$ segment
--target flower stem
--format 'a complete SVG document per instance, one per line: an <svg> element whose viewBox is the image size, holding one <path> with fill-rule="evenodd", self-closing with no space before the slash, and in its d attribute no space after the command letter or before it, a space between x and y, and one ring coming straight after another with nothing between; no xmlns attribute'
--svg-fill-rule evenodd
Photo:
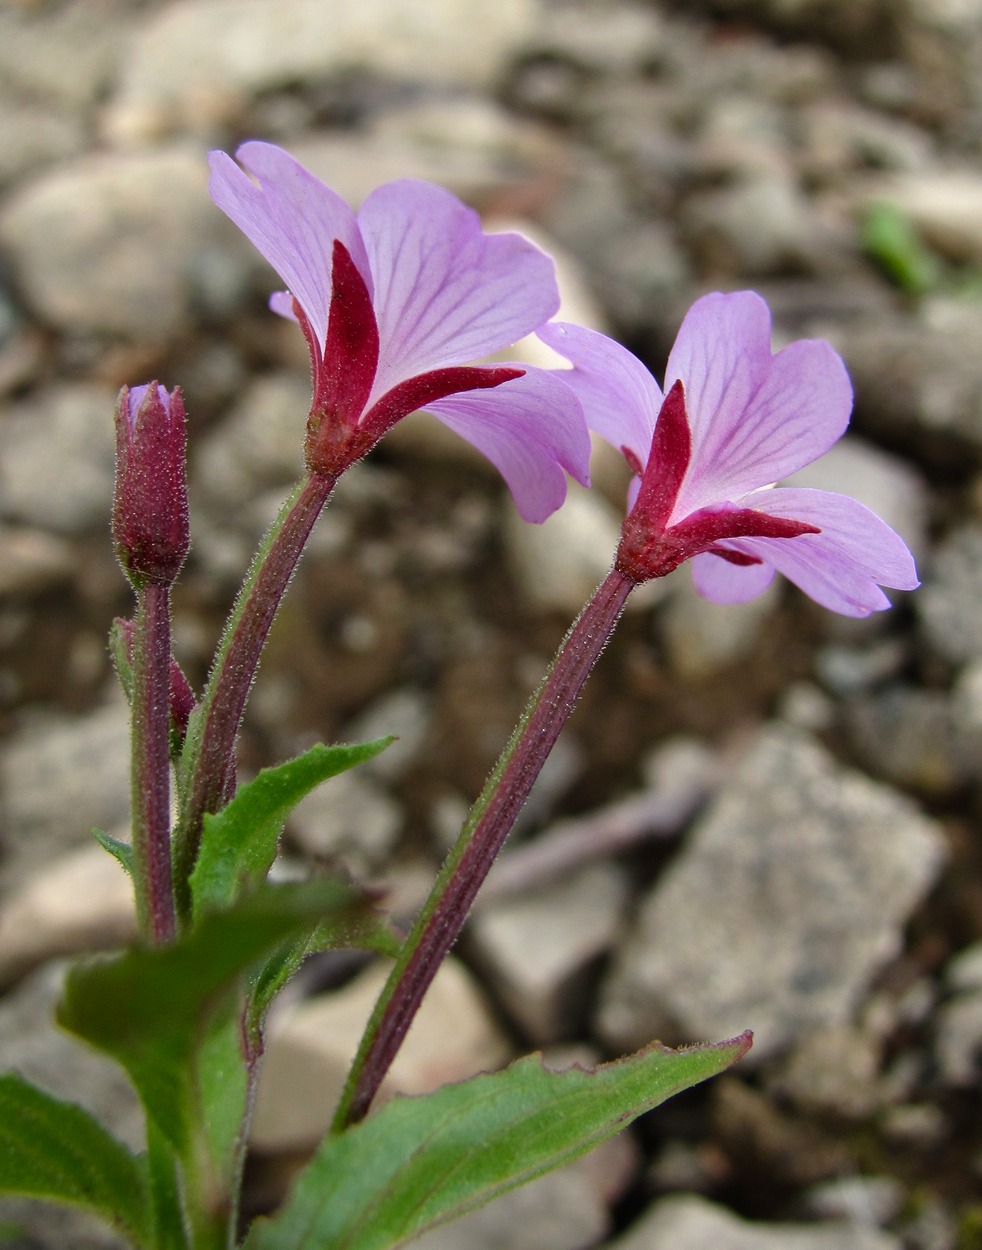
<svg viewBox="0 0 982 1250"><path fill-rule="evenodd" d="M137 589L137 613L132 662L132 735L131 780L133 824L133 862L139 929L154 944L163 944L173 939L176 928L171 866L170 827L170 742L169 709L171 651L169 586L148 581Z"/></svg>
<svg viewBox="0 0 982 1250"><path fill-rule="evenodd" d="M575 704L589 674L612 633L634 583L614 567L566 635L542 683L528 703L523 716L466 821L403 947L370 1019L354 1061L334 1119L333 1130L338 1133L365 1116L440 965L460 933L472 903Z"/></svg>
<svg viewBox="0 0 982 1250"><path fill-rule="evenodd" d="M294 488L260 546L230 614L202 700L192 715L180 768L181 812L175 839L174 863L178 902L182 917L190 910L189 878L197 856L205 814L219 810L234 787L234 748L245 705L272 622L315 523L333 491L337 476L310 474Z"/></svg>

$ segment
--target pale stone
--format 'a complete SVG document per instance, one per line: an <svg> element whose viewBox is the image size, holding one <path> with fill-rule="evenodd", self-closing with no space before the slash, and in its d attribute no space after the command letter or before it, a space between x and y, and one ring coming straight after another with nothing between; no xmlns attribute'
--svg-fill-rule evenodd
<svg viewBox="0 0 982 1250"><path fill-rule="evenodd" d="M253 1147L266 1151L302 1150L314 1145L325 1133L362 1031L389 971L374 965L336 993L322 995L285 1009L271 1019L251 1135ZM447 959L436 976L384 1083L382 1098L396 1093L423 1094L447 1083L500 1067L509 1057L509 1047L492 1018L469 974L454 959Z"/></svg>
<svg viewBox="0 0 982 1250"><path fill-rule="evenodd" d="M129 712L121 696L109 704L80 716L38 716L0 747L0 778L6 829L6 868L23 867L89 841L92 826L108 831L127 823L130 798L129 755Z"/></svg>
<svg viewBox="0 0 982 1250"><path fill-rule="evenodd" d="M575 613L592 595L611 567L620 537L622 515L603 497L571 482L565 504L541 524L533 526L523 520L514 508L508 509L505 516L505 535L509 560L527 601L538 610L559 610L568 614Z"/></svg>
<svg viewBox="0 0 982 1250"><path fill-rule="evenodd" d="M721 605L710 602L697 592L688 570L679 570L669 583L672 591L659 623L673 671L687 680L704 678L747 657L757 645L766 623L780 601L782 590L779 576L759 595L745 603Z"/></svg>
<svg viewBox="0 0 982 1250"><path fill-rule="evenodd" d="M541 1045L570 1035L575 1028L588 991L588 979L598 959L612 946L619 930L628 895L627 882L618 867L598 863L544 891L501 901L479 909L471 921L470 936L493 984L514 1017L535 1044Z"/></svg>
<svg viewBox="0 0 982 1250"><path fill-rule="evenodd" d="M418 81L425 71L426 83L487 88L494 83L511 54L522 46L533 27L536 10L533 0L503 0L491 7L476 0L449 0L421 5L409 0L364 0L355 6L339 0L283 0L274 6L266 0L181 0L164 8L144 26L125 65L121 88L108 116L107 129L117 142L139 142L173 129L192 128L233 120L243 101L257 93L292 83L320 81L329 73L369 66L373 73L398 80Z"/></svg>
<svg viewBox="0 0 982 1250"><path fill-rule="evenodd" d="M107 530L113 490L114 468L114 414L116 395L110 389L95 384L60 384L10 407L3 422L4 449L0 462L0 515L45 530L74 535L97 528Z"/></svg>
<svg viewBox="0 0 982 1250"><path fill-rule="evenodd" d="M95 154L55 169L13 193L0 211L0 237L29 304L45 321L72 333L103 332L142 342L162 342L186 326L193 304L211 302L210 286L230 237L226 223L207 196L207 168L202 150L181 145L138 154Z"/></svg>
<svg viewBox="0 0 982 1250"><path fill-rule="evenodd" d="M819 1027L831 1028L851 1021L876 971L903 948L903 925L934 880L944 860L945 842L939 827L900 794L840 765L811 738L784 726L764 729L651 893L605 987L600 1014L601 1032L618 1049L632 1048L660 1035L665 1041L722 1038L751 1027L756 1035L750 1061L762 1059L801 1041Z"/></svg>
<svg viewBox="0 0 982 1250"><path fill-rule="evenodd" d="M31 595L70 578L77 568L68 544L57 538L40 530L0 525L0 599Z"/></svg>
<svg viewBox="0 0 982 1250"><path fill-rule="evenodd" d="M35 966L52 957L122 945L137 935L132 881L115 858L94 843L38 868L30 878L4 900L0 913L0 985L8 984Z"/></svg>
<svg viewBox="0 0 982 1250"><path fill-rule="evenodd" d="M820 1224L763 1223L745 1221L723 1207L698 1196L682 1195L663 1199L650 1208L628 1233L611 1244L611 1250L901 1250L901 1243L892 1235L848 1221L839 1221Z"/></svg>

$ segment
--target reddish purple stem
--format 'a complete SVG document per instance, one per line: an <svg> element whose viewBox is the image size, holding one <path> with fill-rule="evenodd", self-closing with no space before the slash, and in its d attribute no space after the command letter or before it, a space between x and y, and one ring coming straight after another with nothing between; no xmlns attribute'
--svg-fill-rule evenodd
<svg viewBox="0 0 982 1250"><path fill-rule="evenodd" d="M137 618L132 659L132 765L133 849L138 915L141 932L157 945L172 941L176 930L175 909L172 881L170 835L170 674L171 662L169 586L149 582L137 590Z"/></svg>
<svg viewBox="0 0 982 1250"><path fill-rule="evenodd" d="M364 1118L439 967L459 935L472 904L550 752L575 705L586 679L611 635L634 583L616 568L610 572L566 636L549 671L475 805L405 944L367 1027L333 1122L337 1132Z"/></svg>
<svg viewBox="0 0 982 1250"><path fill-rule="evenodd" d="M175 857L175 873L183 908L188 907L188 883L197 855L205 813L219 811L234 791L234 747L248 696L271 625L315 523L332 492L337 478L313 473L306 478L268 546L257 557L252 576L241 592L201 705L202 722L197 731L183 820L179 828Z"/></svg>

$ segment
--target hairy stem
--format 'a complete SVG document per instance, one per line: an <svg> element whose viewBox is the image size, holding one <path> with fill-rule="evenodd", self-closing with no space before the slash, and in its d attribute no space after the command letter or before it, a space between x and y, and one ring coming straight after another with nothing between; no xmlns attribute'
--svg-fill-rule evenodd
<svg viewBox="0 0 982 1250"><path fill-rule="evenodd" d="M392 1062L429 985L460 932L475 897L574 706L588 676L611 635L634 583L616 568L609 573L565 637L544 680L528 704L522 718L467 819L448 858L401 951L368 1024L335 1115L333 1130L337 1133L364 1117Z"/></svg>
<svg viewBox="0 0 982 1250"><path fill-rule="evenodd" d="M169 586L148 582L137 589L137 612L132 660L132 735L131 780L133 832L133 866L140 933L156 945L172 941L176 930L175 906L172 880L170 834L170 734L169 709L171 648Z"/></svg>
<svg viewBox="0 0 982 1250"><path fill-rule="evenodd" d="M311 474L297 485L284 504L259 549L229 617L202 700L192 716L181 765L181 812L175 840L174 866L180 911L185 917L190 907L189 879L197 856L205 813L218 811L228 798L233 771L235 742L249 693L272 622L315 523L330 496L337 478L322 474Z"/></svg>

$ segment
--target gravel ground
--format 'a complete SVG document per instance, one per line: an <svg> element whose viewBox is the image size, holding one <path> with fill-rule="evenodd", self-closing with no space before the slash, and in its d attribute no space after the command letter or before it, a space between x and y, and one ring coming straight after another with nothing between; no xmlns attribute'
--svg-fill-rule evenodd
<svg viewBox="0 0 982 1250"><path fill-rule="evenodd" d="M982 1241L982 291L982 2L975 0L717 0L705 3L431 0L18 0L0 11L0 1061L102 1111L125 1137L139 1131L126 1085L46 1024L65 956L118 943L133 927L125 887L87 830L126 828L126 716L105 651L107 625L130 606L108 542L114 393L152 376L183 387L190 416L194 548L176 595L176 647L198 683L245 562L298 468L308 385L301 337L264 307L276 279L207 198L204 152L256 136L282 143L348 199L407 174L444 183L498 225L519 225L556 255L567 316L615 333L660 372L684 309L705 290L756 287L773 307L776 341L825 336L844 354L857 391L851 434L799 480L855 494L896 526L916 553L924 587L866 622L833 618L785 584L750 605L720 610L696 598L683 569L628 612L539 784L508 853L393 1077L393 1088L420 1090L536 1047L581 1057L614 1055L658 1036L674 1044L754 1028L758 1045L737 1071L660 1109L616 1144L424 1241L431 1250L587 1250L975 1250ZM317 740L399 733L398 747L305 801L283 839L286 865L337 866L390 887L395 911L408 915L571 618L605 570L615 546L625 486L618 464L599 458L597 484L541 528L526 527L482 459L423 416L406 421L337 491L275 628L240 743L244 774ZM312 966L274 1023L249 1177L254 1208L272 1205L320 1129L378 971L330 961ZM68 1216L0 1206L0 1246L109 1247L108 1234Z"/></svg>

